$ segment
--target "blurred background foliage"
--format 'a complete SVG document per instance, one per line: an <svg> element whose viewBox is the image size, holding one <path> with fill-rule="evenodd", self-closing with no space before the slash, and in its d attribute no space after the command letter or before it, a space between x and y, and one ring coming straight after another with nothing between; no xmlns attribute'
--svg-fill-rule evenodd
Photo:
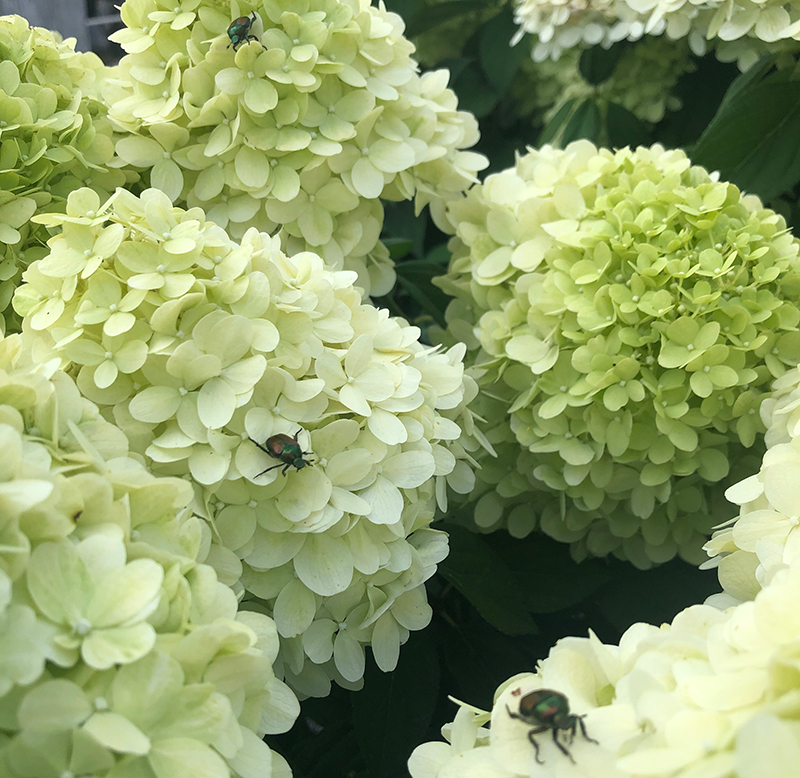
<svg viewBox="0 0 800 778"><path fill-rule="evenodd" d="M684 148L694 161L760 198L797 226L800 173L800 79L793 55L766 57L746 73L710 54L697 58L681 43L658 38L566 53L558 62L532 63L530 36L509 48L515 28L511 2L479 0L386 0L386 6L403 17L423 69L448 68L461 106L479 117L482 137L478 149L490 159L489 173L514 165L514 153L546 143L562 146L581 137L611 147L655 143ZM428 586L435 621L425 632L413 634L401 653L398 670L384 675L369 661L363 690L353 693L335 687L329 698L306 700L294 730L269 742L292 763L296 778L392 778L409 775L404 764L415 745L439 738L441 725L453 719L455 707L447 695L489 709L495 687L515 673L532 670L559 638L594 631L602 641L616 643L625 629L639 620L657 624L672 619L679 610L719 590L714 570L701 571L679 560L643 572L615 559L573 562L566 547L538 534L515 540L503 532L480 536L461 529L456 515L447 515L437 526L450 532L452 551ZM416 217L411 203L387 204L383 238L397 264L398 280L393 292L375 302L421 326L442 325L449 298L431 281L448 267L447 239L426 216ZM661 81L650 90L648 74Z"/></svg>

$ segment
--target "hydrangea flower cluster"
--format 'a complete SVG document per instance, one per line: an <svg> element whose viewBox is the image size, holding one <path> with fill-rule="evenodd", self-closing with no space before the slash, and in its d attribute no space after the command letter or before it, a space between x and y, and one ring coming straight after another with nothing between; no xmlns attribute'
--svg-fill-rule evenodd
<svg viewBox="0 0 800 778"><path fill-rule="evenodd" d="M69 195L66 214L35 217L63 231L49 242L50 254L29 267L14 302L35 360L57 353L72 368L81 391L124 431L155 474L185 476L195 485L195 512L207 521L213 539L208 558L224 582L265 604L283 640L282 671L303 694L326 694L330 677L352 685L363 676L365 646L370 644L379 667L393 669L401 642L431 619L423 584L447 552L446 534L429 529L436 501L444 505L447 483L461 493L471 491L475 481L458 440L471 418L465 406L478 389L464 374L461 345L446 352L418 344L419 330L363 302L352 271L329 271L319 256L304 251L289 259L279 250L279 241L252 228L237 245L198 208L181 210L160 189L145 190L140 199L121 189L103 205L95 193L84 188ZM267 443L280 434L304 451L300 465L295 455L275 462Z"/></svg>
<svg viewBox="0 0 800 778"><path fill-rule="evenodd" d="M727 477L732 459L743 465L742 446L751 447L762 428L757 410L772 380L800 361L800 313L794 303L798 288L798 242L787 230L782 217L691 163L683 152L654 147L612 152L580 140L559 151L548 146L519 158L516 167L492 176L451 206L450 217L457 230L449 274L440 283L457 298L448 309L449 338L466 341L484 398L489 440L502 446L501 459L479 475L483 483L473 495L492 489L479 501L477 520L485 528L499 525L506 505L529 490L549 492L554 498L541 506L538 521L548 535L573 544L576 555L613 553L643 567L676 555L700 561L702 544L725 503L712 485ZM523 509L515 514L517 535L532 530L537 517Z"/></svg>
<svg viewBox="0 0 800 778"><path fill-rule="evenodd" d="M31 26L19 16L1 16L0 21L0 140L2 147L0 154L0 319L0 329L16 330L18 324L10 307L10 301L25 266L45 253L46 231L30 223L30 217L38 211L61 207L67 194L78 186L89 186L107 194L126 181L124 173L106 167L114 155L111 126L99 94L105 67L95 54L74 52L74 40L63 41L57 33Z"/></svg>
<svg viewBox="0 0 800 778"><path fill-rule="evenodd" d="M792 668L800 626L797 616L800 599L800 566L793 562L753 600L724 612L708 605L691 606L666 625L635 624L622 636L619 646L604 645L594 636L560 640L534 674L521 674L510 679L498 689L491 714L462 704L454 722L442 730L448 742L429 742L417 747L408 764L412 778L643 778L707 778L711 776L793 776L800 753L800 732L793 709L800 686ZM537 763L527 735L532 726L512 717L526 693L545 688L566 695L571 712L580 714L588 735L599 743L591 743L578 733L568 748L574 762L558 751L549 732L536 735L542 764ZM561 732L562 743L570 739Z"/></svg>
<svg viewBox="0 0 800 778"><path fill-rule="evenodd" d="M357 270L361 286L376 295L388 293L394 282L393 264L379 238L383 222L382 200L415 199L419 209L430 203L433 215L443 227L444 201L467 188L487 163L483 156L465 150L478 140L477 122L471 114L458 110L455 94L447 88L448 71L419 74L400 17L367 1L311 0L307 2L184 0L172 10L155 0L126 0L121 9L126 28L111 36L129 53L121 61L116 81L105 92L113 120L129 132L115 144L120 158L179 204L204 208L209 218L239 238L250 226L273 234L279 229L283 246L289 253L313 249L332 267ZM225 33L234 18L249 17L251 39L234 45Z"/></svg>
<svg viewBox="0 0 800 778"><path fill-rule="evenodd" d="M191 773L226 778L292 775L284 760L261 741L264 734L288 731L300 710L292 691L273 675L272 664L278 653L278 633L270 617L254 611L238 611L237 597L202 560L209 548L208 527L188 509L192 487L181 479L153 477L130 452L124 434L101 416L54 360L31 366L18 334L0 340L0 519L3 541L0 551L0 706L5 714L4 736L0 745L0 774L12 778L78 775L180 777Z"/></svg>
<svg viewBox="0 0 800 778"><path fill-rule="evenodd" d="M728 489L725 496L741 508L737 517L720 528L706 545L706 550L714 557L707 565L717 567L724 594L714 596L710 602L723 607L753 599L775 576L798 558L800 537L796 529L800 522L800 494L797 489L800 476L800 440L797 409L800 404L800 369L794 368L775 381L772 395L761 404L761 416L767 428L766 438L767 449L758 472Z"/></svg>
<svg viewBox="0 0 800 778"><path fill-rule="evenodd" d="M532 115L538 123L551 119L569 100L591 98L622 106L642 121L655 124L663 119L667 111L678 111L682 106L681 99L672 93L680 77L696 69L686 40L673 41L665 37L647 37L623 53L611 75L599 85L593 85L586 81L579 69L581 49L574 47L565 51L557 61L546 59L540 62L529 60L523 62L520 74L511 85L520 115Z"/></svg>
<svg viewBox="0 0 800 778"><path fill-rule="evenodd" d="M621 40L638 40L647 35L655 36L664 35L670 39L686 38L695 54L702 55L711 47L719 58L724 61L737 61L741 69L746 70L762 55L771 51L797 50L797 43L800 39L800 4L793 2L756 3L744 0L723 4L710 0L679 0L671 2L660 0L601 0L591 3L586 0L515 0L515 20L521 27L511 43L517 43L526 32L536 36L532 54L534 60L558 59L562 52L576 46L610 45Z"/></svg>

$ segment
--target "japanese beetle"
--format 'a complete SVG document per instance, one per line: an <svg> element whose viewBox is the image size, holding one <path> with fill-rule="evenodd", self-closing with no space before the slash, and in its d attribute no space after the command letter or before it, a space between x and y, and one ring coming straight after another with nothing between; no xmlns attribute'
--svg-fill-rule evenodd
<svg viewBox="0 0 800 778"><path fill-rule="evenodd" d="M280 460L279 464L269 467L257 475L256 478L272 470L283 467L282 475L286 475L288 468L293 467L299 470L308 465L314 464L303 458L312 452L304 452L296 438L302 430L298 430L294 437L281 433L270 436L263 445L250 438L253 443L272 458Z"/></svg>
<svg viewBox="0 0 800 778"><path fill-rule="evenodd" d="M584 715L570 714L567 697L556 691L548 689L541 689L530 692L522 697L519 704L519 712L515 713L506 705L509 716L513 719L519 719L533 727L528 733L528 738L535 750L535 758L538 764L545 764L539 756L539 745L533 736L551 729L555 745L574 763L574 759L568 750L558 739L559 730L570 731L569 744L573 742L578 726L585 740L592 743L599 744L596 740L589 737L583 722Z"/></svg>
<svg viewBox="0 0 800 778"><path fill-rule="evenodd" d="M227 48L233 47L236 52L238 45L244 42L258 41L257 37L249 34L251 28L256 19L255 12L252 12L251 17L245 16L233 20L227 29L227 34L231 41Z"/></svg>

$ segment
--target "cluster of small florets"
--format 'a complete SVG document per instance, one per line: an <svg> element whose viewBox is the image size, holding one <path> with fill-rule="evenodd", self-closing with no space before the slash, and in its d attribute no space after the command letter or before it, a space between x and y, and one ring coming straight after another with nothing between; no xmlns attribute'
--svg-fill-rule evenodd
<svg viewBox="0 0 800 778"><path fill-rule="evenodd" d="M516 675L498 688L491 713L462 704L454 722L442 728L447 742L429 742L417 747L408 764L412 778L484 778L490 774L493 778L603 778L762 775L766 765L775 775L794 775L800 750L800 731L793 710L800 686L792 668L800 626L800 565L796 562L779 573L755 599L724 612L709 605L692 605L662 627L639 623L626 630L618 646L602 644L596 637L561 639L535 673ZM547 713L520 718L521 700L544 689L556 691L558 704L581 718L574 739L563 729L557 733L566 756L553 741ZM538 747L539 763L528 735L540 723L546 727L532 736Z"/></svg>
<svg viewBox="0 0 800 778"><path fill-rule="evenodd" d="M238 611L237 597L202 560L209 543L207 526L188 509L193 489L181 479L153 477L129 451L125 434L104 419L54 360L31 366L18 334L0 340L0 511L3 536L0 565L0 703L9 714L0 748L0 774L6 777L145 774L179 778L190 764L194 773L224 777L251 776L254 769L287 776L287 764L260 739L289 729L300 710L296 698L271 669L278 652L278 635L272 620L262 613Z"/></svg>
<svg viewBox="0 0 800 778"><path fill-rule="evenodd" d="M429 529L436 500L445 501L446 482L463 494L475 484L458 443L466 403L478 391L462 370L463 346L445 352L418 344L419 330L362 301L352 271L329 271L319 256L305 251L288 259L279 249L279 241L251 228L237 245L198 208L185 211L172 205L165 193L151 188L139 198L121 189L103 205L95 193L85 189L70 194L66 214L35 217L63 231L49 241L50 253L27 270L14 302L35 360L54 353L70 365L81 391L121 428L157 475L186 476L196 487L195 512L206 520L213 536L208 559L226 584L240 587L266 603L284 641L283 666L288 677L307 693L325 693L328 677L353 683L363 676L364 646L371 644L378 666L393 669L400 644L430 619L422 585L447 552L446 534ZM266 444L278 434L296 442L299 452L276 462Z"/></svg>
<svg viewBox="0 0 800 778"><path fill-rule="evenodd" d="M618 105L629 111L642 121L653 124L662 120L667 112L679 110L682 106L681 100L673 91L680 77L694 70L695 66L687 42L683 40L674 41L664 37L652 38L648 37L633 45L621 55L618 63L606 80L596 86L587 82L579 68L582 50L578 48L567 49L557 61L547 59L541 62L525 60L512 87L519 115L532 116L538 123L549 121L569 100L590 98Z"/></svg>
<svg viewBox="0 0 800 778"><path fill-rule="evenodd" d="M772 381L800 359L800 313L793 302L797 291L798 246L781 217L690 163L683 152L654 147L612 152L580 140L561 151L547 146L521 157L514 168L492 176L451 207L450 218L457 229L449 275L440 284L457 298L448 311L449 337L471 345L474 374L491 403L487 436L492 444L509 442L508 424L522 451L505 446L507 462L488 468L493 493L485 495L479 524L496 527L502 518L502 503L528 488L552 494L551 502L537 500L540 528L557 539L575 544L576 555L613 553L642 566L680 555L699 562L705 536L727 511L716 484L729 475L729 460L742 465L742 447L751 447L762 427L757 410ZM537 512L527 511L527 531L533 530Z"/></svg>
<svg viewBox="0 0 800 778"><path fill-rule="evenodd" d="M800 4L795 2L773 3L756 3L744 0L723 4L710 0L601 0L595 3L584 0L515 0L515 18L520 27L514 44L527 32L536 36L533 52L533 60L557 59L564 51L576 46L610 45L621 40L638 40L647 35L658 36L663 35L672 40L686 38L693 51L700 56L713 47L720 60L735 61L745 70L764 54L772 51L795 50L800 39Z"/></svg>
<svg viewBox="0 0 800 778"><path fill-rule="evenodd" d="M283 247L292 254L307 249L320 254L331 267L357 270L361 286L378 295L388 293L394 281L393 264L378 242L383 222L382 200L416 199L418 209L431 202L433 216L441 222L445 200L465 190L487 162L482 156L464 151L479 139L474 116L459 110L445 70L419 75L400 17L364 0L350 3L315 0L290 8L277 1L229 3L192 0L165 11L156 0L127 0L121 8L126 28L111 36L128 52L106 94L113 120L130 132L115 145L120 158L179 204L203 207L210 219L240 238L250 226L273 234L279 229ZM226 33L234 17L249 17L239 34L251 37L234 40Z"/></svg>
<svg viewBox="0 0 800 778"><path fill-rule="evenodd" d="M89 186L107 194L125 182L125 175L117 170L108 170L105 166L114 156L111 127L99 95L104 66L95 54L74 52L74 40L64 42L57 33L31 26L19 16L2 16L0 20L0 130L2 181L0 185L0 328L16 329L17 325L9 304L23 267L45 253L46 231L30 224L30 217L38 211L60 207L69 192L79 186Z"/></svg>
<svg viewBox="0 0 800 778"><path fill-rule="evenodd" d="M767 429L765 437L767 448L759 471L728 489L725 496L740 507L739 516L719 528L705 548L714 558L708 565L717 567L724 593L711 600L722 607L752 599L780 572L800 557L800 482L800 430L798 408L800 404L800 369L794 368L773 383L773 394L762 403L761 416Z"/></svg>

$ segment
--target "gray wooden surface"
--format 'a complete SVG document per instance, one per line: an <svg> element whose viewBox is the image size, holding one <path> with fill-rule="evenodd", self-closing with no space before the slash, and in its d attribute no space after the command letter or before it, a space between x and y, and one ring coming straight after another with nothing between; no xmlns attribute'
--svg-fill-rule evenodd
<svg viewBox="0 0 800 778"><path fill-rule="evenodd" d="M0 15L11 14L18 14L24 17L33 25L56 30L66 37L77 37L77 50L86 50L90 49L90 39L86 22L85 0L0 0Z"/></svg>

